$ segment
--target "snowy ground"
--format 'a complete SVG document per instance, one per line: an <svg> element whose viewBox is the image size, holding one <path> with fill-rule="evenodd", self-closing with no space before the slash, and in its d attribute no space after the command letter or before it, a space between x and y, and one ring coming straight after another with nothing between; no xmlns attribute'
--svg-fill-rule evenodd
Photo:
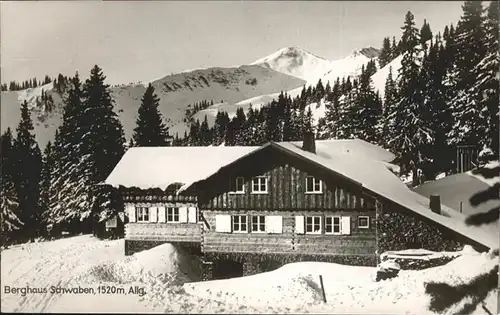
<svg viewBox="0 0 500 315"><path fill-rule="evenodd" d="M253 276L206 282L188 282L197 279L199 267L187 254L178 252L169 243L128 257L123 254L124 247L123 240L100 241L90 236L79 236L60 240L21 245L2 251L1 256L1 277L2 283L1 306L3 312L116 312L241 313L343 313L428 314L429 297L424 294L424 280L441 280L451 283L461 281L493 266L497 261L473 252L466 252L446 266L419 271L402 271L397 279L374 283L375 268L346 266L337 264L310 262L288 264L274 271ZM66 288L92 288L96 294L58 294L50 292L52 286ZM46 293L29 293L25 295L6 293L6 287L46 289ZM323 276L327 301L326 305L322 300L319 288L319 275ZM495 313L496 308L496 296L491 293L486 306ZM112 288L108 294L98 292L98 286L107 286ZM477 314L484 314L484 310L478 310ZM120 288L125 289L125 293L119 292Z"/></svg>

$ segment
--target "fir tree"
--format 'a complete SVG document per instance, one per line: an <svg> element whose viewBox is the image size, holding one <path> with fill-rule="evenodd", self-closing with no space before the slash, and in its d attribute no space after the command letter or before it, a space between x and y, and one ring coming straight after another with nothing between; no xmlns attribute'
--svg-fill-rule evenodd
<svg viewBox="0 0 500 315"><path fill-rule="evenodd" d="M500 79L498 74L499 68L499 3L493 0L488 7L486 18L484 22L485 36L481 44L486 48L486 55L474 68L470 75L476 79L472 86L468 89L467 93L473 101L468 107L475 107L477 114L475 124L476 129L479 134L479 139L478 143L480 147L486 147L491 148L498 154L499 142L499 126L498 113L499 89Z"/></svg>
<svg viewBox="0 0 500 315"><path fill-rule="evenodd" d="M16 130L17 136L14 142L15 157L15 168L17 172L15 181L16 191L19 198L19 218L24 224L23 232L25 236L32 238L37 236L41 227L41 216L39 211L40 183L42 156L34 135L34 127L30 115L27 102L23 101L21 108L21 120Z"/></svg>
<svg viewBox="0 0 500 315"><path fill-rule="evenodd" d="M429 125L430 117L429 111L425 106L423 92L423 81L420 69L421 59L420 54L421 52L417 45L419 42L419 33L415 26L414 17L412 13L408 12L405 17L402 39L404 55L398 77L398 92L401 97L393 112L389 114L389 119L394 121L394 130L390 131L396 136L389 141L389 147L395 152L404 173L410 170L413 172L414 179L414 183L417 184L417 169L425 170L430 162L429 151L434 142L434 133Z"/></svg>
<svg viewBox="0 0 500 315"><path fill-rule="evenodd" d="M1 205L0 220L1 236L0 245L6 246L10 243L10 239L15 236L14 233L20 229L23 224L19 219L17 215L18 213L19 201L15 186L15 179L16 173L14 161L15 155L13 144L13 138L10 128L7 128L6 132L0 137L1 170L2 178L0 182L0 191Z"/></svg>
<svg viewBox="0 0 500 315"><path fill-rule="evenodd" d="M449 172L452 167L452 153L447 143L447 135L451 128L452 119L450 109L446 102L445 89L443 82L446 70L444 56L444 47L439 43L434 44L431 42L428 55L425 51L422 66L422 73L425 86L423 91L424 97L424 103L431 115L430 125L435 135L435 140L432 151L432 157L433 163L427 175L432 179L440 172Z"/></svg>
<svg viewBox="0 0 500 315"><path fill-rule="evenodd" d="M62 230L68 230L75 233L82 231L79 222L89 219L91 206L89 186L91 185L90 176L90 153L85 151L82 143L88 134L88 126L84 122L84 109L82 103L82 96L81 83L77 72L71 80L67 96L64 102L63 123L56 132L54 144L51 150L53 166L45 171L50 171L49 179L50 185L48 191L47 209L44 213L44 219L49 233L54 236L58 235Z"/></svg>
<svg viewBox="0 0 500 315"><path fill-rule="evenodd" d="M207 146L211 144L212 142L211 132L208 124L207 115L205 115L204 118L203 122L201 123L199 131L199 135L200 145L205 146Z"/></svg>
<svg viewBox="0 0 500 315"><path fill-rule="evenodd" d="M105 180L122 156L124 152L124 145L125 141L123 129L117 115L114 111L113 104L108 85L104 83L105 77L101 69L96 65L91 69L89 79L86 80L82 90L82 101L83 113L81 121L81 128L83 136L81 143L82 149L82 155L89 157L83 168L90 170L90 176L87 188L88 194L93 202L90 208L91 214L83 225L84 231L95 230L99 218L102 204L95 203L99 198L94 189L96 184Z"/></svg>
<svg viewBox="0 0 500 315"><path fill-rule="evenodd" d="M385 37L383 41L382 47L380 51L380 54L378 58L380 67L384 67L384 66L392 61L391 44L390 39L389 37Z"/></svg>
<svg viewBox="0 0 500 315"><path fill-rule="evenodd" d="M50 215L50 199L52 178L54 165L54 156L52 144L49 140L44 150L42 164L41 178L40 187L40 209L43 219ZM45 233L45 229L43 232Z"/></svg>
<svg viewBox="0 0 500 315"><path fill-rule="evenodd" d="M395 37L393 36L391 44L391 59L395 59L398 55L399 57L400 52L398 51L398 47L396 43Z"/></svg>
<svg viewBox="0 0 500 315"><path fill-rule="evenodd" d="M473 1L466 1L462 7L463 14L458 24L454 40L453 55L454 67L448 75L446 85L451 89L452 93L450 102L454 123L449 135L451 145L463 144L476 145L484 142L487 137L485 125L486 121L480 119L482 109L479 104L480 101L478 93L470 93L476 84L477 76L474 70L477 65L486 55L486 47L483 41L486 37L483 20L482 12L483 10L481 2Z"/></svg>
<svg viewBox="0 0 500 315"><path fill-rule="evenodd" d="M108 85L104 83L105 77L101 69L96 65L91 70L89 79L87 79L83 87L83 107L85 108L83 117L84 129L84 137L88 140L84 145L84 150L91 154L92 171L93 169L92 179L95 184L106 179L123 155L125 142L123 128L119 120L117 115L114 111L113 104Z"/></svg>
<svg viewBox="0 0 500 315"><path fill-rule="evenodd" d="M232 124L234 136L234 145L244 145L245 141L245 136L244 129L246 122L246 117L243 108L239 107L236 111L236 115L235 116L232 120Z"/></svg>
<svg viewBox="0 0 500 315"><path fill-rule="evenodd" d="M138 110L138 117L136 121L136 127L133 134L134 143L138 146L167 146L168 144L167 140L168 130L163 121L162 116L158 108L160 100L155 93L154 87L150 83L147 88L142 98L141 104Z"/></svg>
<svg viewBox="0 0 500 315"><path fill-rule="evenodd" d="M189 145L192 146L196 146L200 145L200 123L198 119L193 123L192 123L190 127L189 138Z"/></svg>
<svg viewBox="0 0 500 315"><path fill-rule="evenodd" d="M426 44L426 42L433 38L433 36L429 23L424 18L424 23L421 29L420 30L420 43L425 50Z"/></svg>

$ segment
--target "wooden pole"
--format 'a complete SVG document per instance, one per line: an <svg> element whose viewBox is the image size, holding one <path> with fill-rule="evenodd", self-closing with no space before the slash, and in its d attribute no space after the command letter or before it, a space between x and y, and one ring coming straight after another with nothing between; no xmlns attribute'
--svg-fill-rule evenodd
<svg viewBox="0 0 500 315"><path fill-rule="evenodd" d="M326 296L324 288L322 275L319 275L321 288L322 292L322 295L324 303L327 303Z"/></svg>

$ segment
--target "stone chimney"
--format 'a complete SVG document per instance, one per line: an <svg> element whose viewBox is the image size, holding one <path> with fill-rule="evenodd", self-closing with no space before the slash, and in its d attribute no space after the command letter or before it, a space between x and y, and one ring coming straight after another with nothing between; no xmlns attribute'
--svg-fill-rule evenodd
<svg viewBox="0 0 500 315"><path fill-rule="evenodd" d="M303 140L303 144L302 149L304 150L315 154L316 152L315 140L315 136L314 132L310 131L305 131L304 134Z"/></svg>
<svg viewBox="0 0 500 315"><path fill-rule="evenodd" d="M429 198L429 206L432 212L436 213L437 214L441 214L441 207L440 196L438 195L431 195Z"/></svg>

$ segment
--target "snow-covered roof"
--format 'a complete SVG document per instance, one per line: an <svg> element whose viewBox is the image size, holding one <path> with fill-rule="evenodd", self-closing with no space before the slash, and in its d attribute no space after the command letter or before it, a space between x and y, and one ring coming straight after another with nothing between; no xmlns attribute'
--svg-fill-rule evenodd
<svg viewBox="0 0 500 315"><path fill-rule="evenodd" d="M465 223L466 216L443 205L441 209L442 215L437 214L431 211L429 207L429 199L411 190L395 175L388 170L386 165L380 161L366 159L355 155L347 156L337 155L333 155L328 158L323 156L302 150L299 145L292 143L280 143L276 145L326 167L332 171L342 175L362 184L364 188L401 206L469 238L490 248L498 248L499 244L498 229L498 224L493 224L479 227L467 226Z"/></svg>
<svg viewBox="0 0 500 315"><path fill-rule="evenodd" d="M360 139L339 139L337 140L315 140L316 146L316 154L328 158L334 155L345 155L362 157L383 162L391 162L395 159L395 155L381 147L370 143ZM295 141L290 143L299 147L302 145L302 141Z"/></svg>
<svg viewBox="0 0 500 315"><path fill-rule="evenodd" d="M259 151L268 146L272 146L287 153L297 155L323 167L330 171L356 182L372 193L386 199L490 248L498 248L498 224L479 227L472 227L465 224L466 216L442 204L442 215L432 212L429 208L429 199L411 190L395 175L388 169L388 161L392 161L393 155L383 149L360 140L317 140L316 145L316 154L305 151L301 149L302 142L288 142L270 143L259 147L135 147L128 150L104 183L114 186L136 187L141 189L158 188L165 190L170 184L177 183L184 184L178 192L184 191L193 184L204 180L218 172L221 168L226 167L242 157Z"/></svg>
<svg viewBox="0 0 500 315"><path fill-rule="evenodd" d="M260 147L133 147L127 151L108 177L104 183L116 187L122 186L127 187L134 187L142 189L158 188L165 190L170 185L176 183L189 184L196 181L202 180L216 172L222 167L251 152Z"/></svg>

